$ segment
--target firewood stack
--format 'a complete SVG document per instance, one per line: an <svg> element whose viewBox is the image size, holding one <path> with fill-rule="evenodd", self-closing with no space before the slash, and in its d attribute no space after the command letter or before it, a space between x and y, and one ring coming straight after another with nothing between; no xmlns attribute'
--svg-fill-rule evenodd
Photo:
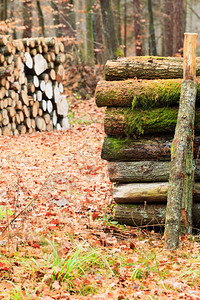
<svg viewBox="0 0 200 300"><path fill-rule="evenodd" d="M35 38L16 40L12 40L11 36L0 36L0 135L17 135L27 133L31 133L37 130L42 131L50 131L54 128L58 130L69 128L68 117L68 103L65 95L63 95L64 89L62 83L65 77L65 73L63 64L65 60L64 47L63 43L58 43L55 38Z"/></svg>
<svg viewBox="0 0 200 300"><path fill-rule="evenodd" d="M171 145L173 139L177 118L182 79L182 58L136 57L132 58L121 58L117 60L107 61L105 68L105 80L98 82L95 95L97 107L107 106L104 123L105 136L101 154L102 158L108 161L108 170L110 179L114 184L113 198L117 204L115 217L118 222L132 226L163 225L165 221L165 212L167 199L168 183L170 169ZM196 163L193 218L194 226L198 226L200 222L200 161L199 157L200 135L200 87L198 86L196 106L194 153ZM200 58L197 58L197 76L200 76Z"/></svg>

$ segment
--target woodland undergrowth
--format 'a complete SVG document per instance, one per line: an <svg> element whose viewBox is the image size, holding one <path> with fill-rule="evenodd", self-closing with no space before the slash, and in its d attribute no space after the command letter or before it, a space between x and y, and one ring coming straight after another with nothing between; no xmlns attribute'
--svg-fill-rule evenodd
<svg viewBox="0 0 200 300"><path fill-rule="evenodd" d="M0 137L0 231L0 299L119 299L200 299L200 247L198 231L194 236L182 236L180 250L171 252L164 250L163 232L145 228L135 228L118 224L113 219L115 207L112 197L112 185L108 178L106 161L101 160L100 154L104 136L103 125L104 110L96 107L93 98L86 101L81 100L78 95L71 95L70 100L70 110L69 114L71 126L70 130L66 131L37 133L16 137Z"/></svg>

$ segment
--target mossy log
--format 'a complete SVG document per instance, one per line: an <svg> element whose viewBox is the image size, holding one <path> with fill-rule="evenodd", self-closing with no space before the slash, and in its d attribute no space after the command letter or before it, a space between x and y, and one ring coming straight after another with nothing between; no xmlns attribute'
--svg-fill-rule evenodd
<svg viewBox="0 0 200 300"><path fill-rule="evenodd" d="M116 203L134 203L155 202L153 203L167 202L167 195L169 186L169 182L155 182L151 183L134 183L118 184L114 185L114 187L113 196ZM195 202L200 202L200 182L196 182L194 188L194 195L193 197Z"/></svg>
<svg viewBox="0 0 200 300"><path fill-rule="evenodd" d="M168 136L162 137L155 136L143 137L138 139L128 138L123 138L119 139L119 138L110 137L106 136L103 143L101 155L101 158L110 161L134 161L149 160L166 161L170 161L171 157L171 144L173 138ZM194 158L198 157L197 156L198 150L200 143L200 136L196 136L194 142Z"/></svg>
<svg viewBox="0 0 200 300"><path fill-rule="evenodd" d="M182 81L181 79L170 79L146 80L128 79L130 80L118 81L99 81L97 85L95 95L96 103L98 107L106 106L119 107L146 108L157 107L178 106L180 98L180 94ZM200 103L200 84L197 91L197 107ZM197 82L200 83L200 78Z"/></svg>
<svg viewBox="0 0 200 300"><path fill-rule="evenodd" d="M122 80L130 78L145 79L168 79L183 78L183 58L173 57L160 57L138 56L140 57L134 56L136 57L120 58L116 60L108 60L105 66L105 79L109 81L116 80ZM196 58L196 75L200 77L200 58Z"/></svg>
<svg viewBox="0 0 200 300"><path fill-rule="evenodd" d="M164 182L169 180L170 166L170 161L138 161L136 162L108 162L108 171L109 177L112 182L122 183L145 182ZM200 182L200 159L196 164L195 180Z"/></svg>
<svg viewBox="0 0 200 300"><path fill-rule="evenodd" d="M118 204L115 211L115 220L121 224L124 224L132 226L151 226L153 225L158 226L162 226L165 224L166 204L163 203L159 204L154 204L150 203L152 204L139 204L135 205L131 204ZM194 203L192 212L193 218L193 227L197 229L200 225L200 203Z"/></svg>
<svg viewBox="0 0 200 300"><path fill-rule="evenodd" d="M105 114L104 127L105 133L111 136L131 136L135 137L146 134L165 134L174 133L177 121L178 109L176 108L160 108L148 110L139 109L123 108L107 108ZM200 131L200 109L196 109L195 126L195 131L198 132Z"/></svg>

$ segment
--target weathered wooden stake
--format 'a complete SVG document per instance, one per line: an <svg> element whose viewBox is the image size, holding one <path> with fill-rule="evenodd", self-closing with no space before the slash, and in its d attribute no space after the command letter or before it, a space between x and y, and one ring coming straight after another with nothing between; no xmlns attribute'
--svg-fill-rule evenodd
<svg viewBox="0 0 200 300"><path fill-rule="evenodd" d="M165 225L165 233L166 249L173 250L179 248L179 240L181 217L181 211L184 224L189 228L191 228L192 219L191 221L192 195L194 180L193 170L191 162L193 159L192 146L195 109L195 104L197 88L196 79L196 46L197 34L191 33L185 33L184 46L183 78L183 84L182 82L179 110L175 134L172 145L171 167L167 205ZM187 189L187 198L183 197Z"/></svg>

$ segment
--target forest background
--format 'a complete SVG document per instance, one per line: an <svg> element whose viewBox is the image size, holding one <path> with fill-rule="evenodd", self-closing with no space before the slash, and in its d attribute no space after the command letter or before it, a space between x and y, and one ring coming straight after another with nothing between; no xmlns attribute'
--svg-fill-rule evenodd
<svg viewBox="0 0 200 300"><path fill-rule="evenodd" d="M127 56L138 55L155 55L164 56L181 55L183 43L183 32L197 32L200 25L200 3L196 0L86 0L36 0L32 1L28 0L23 1L19 0L1 0L0 23L0 34L11 34L14 39L43 36L47 37L52 36L56 36L61 38L65 42L66 50L71 52L79 59L83 62L89 65L102 64L108 59L123 55ZM200 51L197 46L197 56Z"/></svg>

